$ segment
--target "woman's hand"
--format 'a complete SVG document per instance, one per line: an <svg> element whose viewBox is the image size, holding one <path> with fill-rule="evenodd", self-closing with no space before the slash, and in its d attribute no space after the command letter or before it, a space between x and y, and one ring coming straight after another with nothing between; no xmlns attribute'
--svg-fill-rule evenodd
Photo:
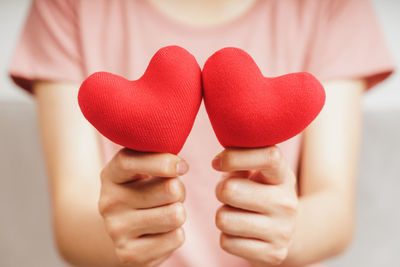
<svg viewBox="0 0 400 267"><path fill-rule="evenodd" d="M121 149L101 172L101 193L99 201L99 210L104 219L107 232L114 242L117 255L122 262L130 264L129 266L152 266L160 264L176 249L184 243L184 233L181 227L185 220L185 211L182 203L185 197L185 188L177 176L187 172L188 166L185 161L174 155L165 153L150 153L136 152L126 149Z"/></svg>
<svg viewBox="0 0 400 267"><path fill-rule="evenodd" d="M291 241L295 226L298 201L296 190L296 177L289 167L280 150L275 146L265 148L247 149L226 149L213 160L212 164L215 169L226 173L216 189L216 197L224 204L216 213L216 225L222 231L220 241L221 247L228 252L248 260L256 266L265 266L281 264L288 254L288 248Z"/></svg>

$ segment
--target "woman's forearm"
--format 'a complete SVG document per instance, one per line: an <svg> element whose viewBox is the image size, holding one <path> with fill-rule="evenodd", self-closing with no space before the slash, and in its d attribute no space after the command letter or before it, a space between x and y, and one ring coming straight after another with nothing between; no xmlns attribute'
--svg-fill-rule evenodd
<svg viewBox="0 0 400 267"><path fill-rule="evenodd" d="M117 266L118 260L115 255L112 241L106 234L101 216L98 211L97 205L100 192L100 173L102 165L96 132L83 117L76 102L79 85L62 83L46 82L34 82L34 92L37 101L38 115L43 148L46 161L52 208L54 234L60 255L67 261L76 266Z"/></svg>
<svg viewBox="0 0 400 267"><path fill-rule="evenodd" d="M111 240L105 231L103 220L98 212L97 205L97 195L83 188L77 191L75 186L68 191L66 187L53 198L54 229L59 252L64 259L75 266L94 266L98 267L107 266L121 266L115 254L113 244ZM299 208L295 233L287 258L281 266L301 266L328 258L341 253L348 245L351 239L353 230L353 207L343 205L342 200L338 199L338 192L327 190L300 197Z"/></svg>
<svg viewBox="0 0 400 267"><path fill-rule="evenodd" d="M361 97L366 87L364 80L343 80L324 83L326 94L326 105L317 118L306 130L304 136L299 177L300 199L300 204L294 236L289 253L283 266L301 266L329 258L342 252L349 244L353 233L355 210L354 206L355 198L355 191L360 145L361 121Z"/></svg>
<svg viewBox="0 0 400 267"><path fill-rule="evenodd" d="M103 220L98 211L97 202L99 194L97 188L88 189L83 186L76 186L63 184L63 188L53 188L52 197L53 199L52 204L54 233L58 250L63 259L74 266L95 267L101 267L122 266L114 251L114 247L112 241L106 233ZM97 177L92 179L98 179Z"/></svg>
<svg viewBox="0 0 400 267"><path fill-rule="evenodd" d="M345 250L351 241L353 231L354 215L354 210L352 206L347 204L350 202L346 200L339 199L340 194L332 190L327 190L306 196L300 197L296 228L288 256L281 266L302 266L323 260L339 254Z"/></svg>

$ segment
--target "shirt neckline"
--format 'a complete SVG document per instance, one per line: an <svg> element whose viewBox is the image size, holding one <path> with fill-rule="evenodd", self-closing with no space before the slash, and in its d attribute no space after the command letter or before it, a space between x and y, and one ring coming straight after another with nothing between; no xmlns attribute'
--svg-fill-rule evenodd
<svg viewBox="0 0 400 267"><path fill-rule="evenodd" d="M208 34L224 32L230 28L234 28L253 15L260 7L263 1L259 0L256 0L254 4L245 12L239 16L231 20L221 23L215 25L207 26L201 26L191 25L185 24L166 15L153 6L146 0L139 1L144 8L148 11L150 15L163 25L167 25L174 29L184 32L194 34Z"/></svg>

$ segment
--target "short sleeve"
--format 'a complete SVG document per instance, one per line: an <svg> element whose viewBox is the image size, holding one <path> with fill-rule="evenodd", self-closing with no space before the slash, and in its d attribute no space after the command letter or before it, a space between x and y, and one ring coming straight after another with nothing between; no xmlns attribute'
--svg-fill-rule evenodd
<svg viewBox="0 0 400 267"><path fill-rule="evenodd" d="M10 76L16 84L29 92L32 90L32 81L37 80L74 82L81 81L83 77L81 57L78 43L77 20L75 3L79 1L61 0L33 0L19 40L16 47L9 71Z"/></svg>
<svg viewBox="0 0 400 267"><path fill-rule="evenodd" d="M317 1L321 4L315 26L316 30L313 34L313 46L310 50L310 58L308 71L314 74L321 80L325 81L327 80L349 78L364 78L367 82L367 88L370 88L388 77L394 71L394 63L378 23L376 15L371 4L368 0L326 0L322 1Z"/></svg>

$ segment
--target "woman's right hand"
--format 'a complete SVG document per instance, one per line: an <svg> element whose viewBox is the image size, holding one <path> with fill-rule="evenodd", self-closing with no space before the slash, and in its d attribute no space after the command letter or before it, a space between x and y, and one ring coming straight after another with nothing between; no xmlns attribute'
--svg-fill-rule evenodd
<svg viewBox="0 0 400 267"><path fill-rule="evenodd" d="M101 192L99 202L99 210L105 222L106 230L114 243L117 255L122 262L131 266L155 266L167 259L172 252L184 243L184 233L181 227L185 220L185 211L182 203L185 197L185 190L183 184L177 176L186 173L188 169L187 163L176 155L165 153L149 153L132 151L124 148L117 153L101 172Z"/></svg>

